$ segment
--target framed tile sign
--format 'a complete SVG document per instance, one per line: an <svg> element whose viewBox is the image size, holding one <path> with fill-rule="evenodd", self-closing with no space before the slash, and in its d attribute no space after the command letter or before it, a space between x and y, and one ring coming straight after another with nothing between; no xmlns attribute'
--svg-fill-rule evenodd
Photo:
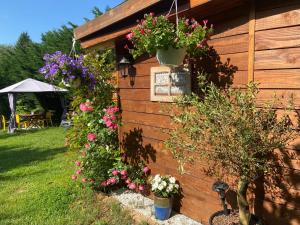
<svg viewBox="0 0 300 225"><path fill-rule="evenodd" d="M169 67L162 66L160 67L152 67L151 70L151 96L150 94L151 101L172 102L174 101L174 98L184 94L191 94L191 86L190 73L188 69L178 68L173 69Z"/></svg>

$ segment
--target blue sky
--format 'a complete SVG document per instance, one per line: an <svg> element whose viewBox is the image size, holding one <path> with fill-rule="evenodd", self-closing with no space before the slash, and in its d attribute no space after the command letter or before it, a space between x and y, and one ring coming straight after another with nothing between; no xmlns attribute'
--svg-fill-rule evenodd
<svg viewBox="0 0 300 225"><path fill-rule="evenodd" d="M32 40L38 42L40 41L41 34L52 29L58 28L70 21L75 24L80 25L84 23L83 17L93 18L91 11L94 6L97 6L100 10L104 11L107 5L113 7L121 3L123 0L1 0L0 7L0 44L14 44L18 38L21 32L28 32Z"/></svg>

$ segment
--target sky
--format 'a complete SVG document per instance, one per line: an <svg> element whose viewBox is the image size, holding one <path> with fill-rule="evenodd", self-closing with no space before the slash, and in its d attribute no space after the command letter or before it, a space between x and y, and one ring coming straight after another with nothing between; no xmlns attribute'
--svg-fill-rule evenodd
<svg viewBox="0 0 300 225"><path fill-rule="evenodd" d="M91 11L94 6L97 6L103 12L108 4L111 8L121 3L123 0L0 0L0 44L14 44L17 40L21 32L27 32L33 41L40 42L41 38L41 34L53 29L57 29L64 25L66 25L69 21L80 26L85 22L83 18L85 17L91 19L94 17Z"/></svg>

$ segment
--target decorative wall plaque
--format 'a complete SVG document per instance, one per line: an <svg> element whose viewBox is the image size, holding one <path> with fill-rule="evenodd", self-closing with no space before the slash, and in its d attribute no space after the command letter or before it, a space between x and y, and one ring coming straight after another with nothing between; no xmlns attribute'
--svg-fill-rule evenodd
<svg viewBox="0 0 300 225"><path fill-rule="evenodd" d="M170 67L163 66L159 67L151 67L151 101L173 102L175 97L185 94L190 94L191 91L190 74L189 70L180 68L172 69Z"/></svg>

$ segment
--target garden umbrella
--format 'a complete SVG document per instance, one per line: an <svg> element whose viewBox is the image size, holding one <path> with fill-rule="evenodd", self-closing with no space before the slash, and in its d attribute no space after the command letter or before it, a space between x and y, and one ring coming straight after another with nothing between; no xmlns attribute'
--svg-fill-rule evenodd
<svg viewBox="0 0 300 225"><path fill-rule="evenodd" d="M14 132L16 125L15 115L16 107L16 94L19 93L40 93L59 92L63 93L68 91L68 90L43 82L33 79L29 78L10 86L0 90L0 94L7 93L8 95L9 105L11 112L10 120L8 130L9 133L14 133ZM63 97L61 97L61 99L63 110L63 114L67 113L66 112L66 109L65 102ZM64 117L65 115L61 116Z"/></svg>

